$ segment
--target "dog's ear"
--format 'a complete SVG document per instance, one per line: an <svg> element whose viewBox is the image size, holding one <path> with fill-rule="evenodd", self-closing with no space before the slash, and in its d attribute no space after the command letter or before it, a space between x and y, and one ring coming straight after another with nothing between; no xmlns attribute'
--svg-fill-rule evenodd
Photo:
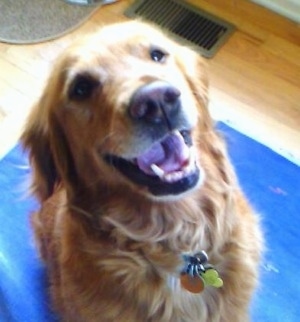
<svg viewBox="0 0 300 322"><path fill-rule="evenodd" d="M74 181L76 177L73 170L73 164L71 154L61 125L57 119L55 112L57 108L61 105L59 97L63 87L63 76L54 70L50 77L43 94L38 102L31 112L21 139L24 147L29 153L29 157L33 172L32 190L41 201L47 199L53 192L56 186L63 182L68 187L69 180Z"/></svg>
<svg viewBox="0 0 300 322"><path fill-rule="evenodd" d="M208 79L206 62L204 60L201 56L192 50L188 48L183 46L179 46L175 56L176 62L178 66L181 70L187 81L192 92L198 103L201 108L201 112L206 114L204 119L209 120L210 118L208 114Z"/></svg>
<svg viewBox="0 0 300 322"><path fill-rule="evenodd" d="M54 189L55 184L58 180L58 175L50 145L49 130L49 124L46 111L46 106L42 103L47 100L45 96L43 96L33 110L27 122L25 129L21 138L24 147L29 153L29 157L33 172L32 190L38 197L42 201L51 195Z"/></svg>

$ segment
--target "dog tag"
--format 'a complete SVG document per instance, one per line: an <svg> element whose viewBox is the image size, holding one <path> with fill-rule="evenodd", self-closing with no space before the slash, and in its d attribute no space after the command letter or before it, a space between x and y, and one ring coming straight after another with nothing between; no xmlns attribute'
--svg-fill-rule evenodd
<svg viewBox="0 0 300 322"><path fill-rule="evenodd" d="M185 289L192 293L197 294L195 293L200 293L204 290L205 284L203 280L200 276L191 276L191 275L186 273L182 273L180 276L181 286Z"/></svg>
<svg viewBox="0 0 300 322"><path fill-rule="evenodd" d="M210 268L205 271L206 272L201 273L201 277L202 277L206 285L213 286L211 287L219 288L223 286L223 281L219 276L218 272L215 269L211 268Z"/></svg>
<svg viewBox="0 0 300 322"><path fill-rule="evenodd" d="M188 255L183 255L184 262L184 266L181 272L180 279L182 287L192 293L201 293L207 285L212 287L219 288L223 286L223 281L220 277L218 272L208 261L208 257L204 250L192 256Z"/></svg>

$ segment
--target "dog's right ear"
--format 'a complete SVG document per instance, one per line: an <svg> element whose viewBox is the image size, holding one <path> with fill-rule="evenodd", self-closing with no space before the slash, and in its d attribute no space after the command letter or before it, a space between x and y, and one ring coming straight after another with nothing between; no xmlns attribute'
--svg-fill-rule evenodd
<svg viewBox="0 0 300 322"><path fill-rule="evenodd" d="M68 70L74 61L68 55L63 55L56 63L51 72L42 95L30 114L21 139L24 147L28 152L31 165L33 172L32 191L42 202L51 196L58 185L63 184L68 193L72 194L78 185L77 182L78 177L75 169L71 151L68 144L64 126L64 120L59 118L59 111L64 110L65 98L65 93L64 89Z"/></svg>
<svg viewBox="0 0 300 322"><path fill-rule="evenodd" d="M32 184L31 188L33 193L38 197L40 201L43 201L52 195L56 185L61 182L51 142L51 127L49 114L51 114L52 108L58 104L58 94L63 86L64 78L64 74L60 71L64 69L60 66L65 62L61 60L56 63L51 72L44 89L43 93L31 112L25 126L21 140L25 149L29 154L29 158L33 173L32 174Z"/></svg>
<svg viewBox="0 0 300 322"><path fill-rule="evenodd" d="M45 93L36 105L30 115L21 139L24 147L29 153L29 158L33 171L32 192L42 201L46 199L51 195L58 180L58 175L50 145L49 128L46 105L48 98Z"/></svg>

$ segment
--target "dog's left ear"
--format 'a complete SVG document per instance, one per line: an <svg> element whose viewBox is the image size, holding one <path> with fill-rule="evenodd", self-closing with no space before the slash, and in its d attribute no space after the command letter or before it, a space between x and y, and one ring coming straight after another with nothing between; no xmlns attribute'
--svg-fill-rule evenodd
<svg viewBox="0 0 300 322"><path fill-rule="evenodd" d="M206 62L204 60L201 56L187 47L179 46L175 56L176 62L186 79L198 103L202 108L204 113L208 112L207 108L208 102L208 79Z"/></svg>

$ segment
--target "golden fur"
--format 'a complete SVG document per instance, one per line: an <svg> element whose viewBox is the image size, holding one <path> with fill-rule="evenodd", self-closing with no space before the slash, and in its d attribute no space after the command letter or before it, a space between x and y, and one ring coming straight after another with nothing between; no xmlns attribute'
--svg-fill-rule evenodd
<svg viewBox="0 0 300 322"><path fill-rule="evenodd" d="M47 267L54 307L65 321L79 322L138 321L160 322L201 321L247 322L248 318L248 305L257 282L262 243L258 221L243 196L228 158L223 141L215 131L207 109L207 77L203 60L191 50L175 43L152 26L139 22L128 22L105 27L95 34L85 38L67 49L56 62L43 95L30 116L22 139L25 147L29 150L33 171L33 189L41 203L41 209L33 215L32 221L41 255ZM138 132L126 110L134 93L139 87L154 81L164 81L180 90L184 117L191 126L191 134L201 177L197 185L183 193L153 196L146 187L134 183L101 157L108 154L130 158L146 149L149 128ZM179 278L183 254L193 254L204 249L224 281L222 289L207 287L201 294L192 294L181 287ZM72 92L72 83L79 74L96 82L95 88L82 98L82 87ZM161 62L149 58L149 50L155 46L168 54Z"/></svg>

